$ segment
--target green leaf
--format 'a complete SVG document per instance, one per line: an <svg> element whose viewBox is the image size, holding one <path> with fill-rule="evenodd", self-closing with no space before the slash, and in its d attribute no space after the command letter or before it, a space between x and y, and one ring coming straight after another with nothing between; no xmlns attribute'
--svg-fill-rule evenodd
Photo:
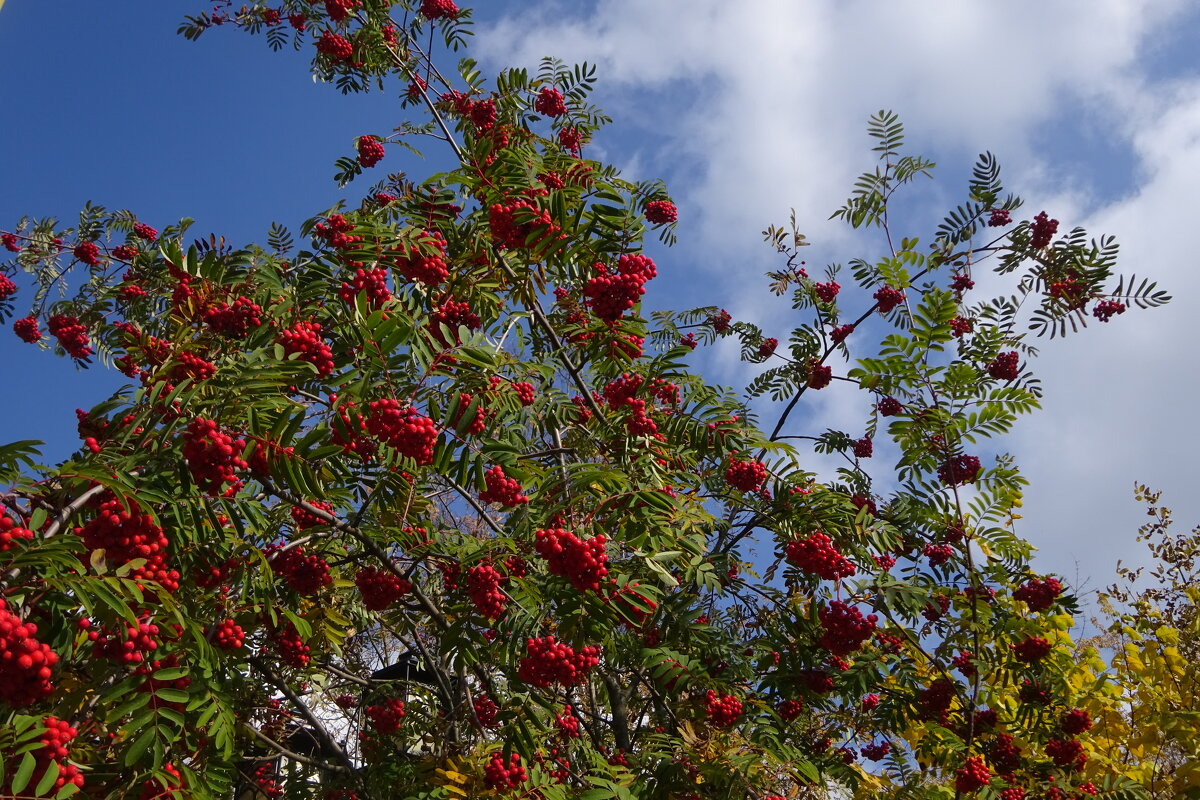
<svg viewBox="0 0 1200 800"><path fill-rule="evenodd" d="M37 761L32 752L26 752L23 757L20 765L12 780L11 788L14 795L19 795L28 785L32 777Z"/></svg>

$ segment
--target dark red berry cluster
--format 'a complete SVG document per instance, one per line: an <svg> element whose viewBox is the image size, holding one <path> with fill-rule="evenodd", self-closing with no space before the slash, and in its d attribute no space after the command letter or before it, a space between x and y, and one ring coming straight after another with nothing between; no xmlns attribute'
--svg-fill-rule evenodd
<svg viewBox="0 0 1200 800"><path fill-rule="evenodd" d="M390 735L396 733L401 726L405 713L405 703L397 698L391 698L382 704L371 705L366 708L366 714L374 730L383 735Z"/></svg>
<svg viewBox="0 0 1200 800"><path fill-rule="evenodd" d="M355 583L363 599L364 606L371 611L382 611L389 607L399 598L411 591L411 582L389 571L369 567L360 569L355 575Z"/></svg>
<svg viewBox="0 0 1200 800"><path fill-rule="evenodd" d="M367 429L375 437L422 466L432 464L438 432L433 420L420 414L411 405L402 409L398 400L390 398L370 402L366 424Z"/></svg>
<svg viewBox="0 0 1200 800"><path fill-rule="evenodd" d="M653 224L664 224L677 221L677 207L669 201L665 200L658 200L647 203L645 210L646 220Z"/></svg>
<svg viewBox="0 0 1200 800"><path fill-rule="evenodd" d="M882 416L894 416L903 413L904 409L903 405L896 399L892 397L882 397L877 404L878 413Z"/></svg>
<svg viewBox="0 0 1200 800"><path fill-rule="evenodd" d="M758 357L763 358L768 358L774 354L778 346L778 338L765 338L759 345L757 352Z"/></svg>
<svg viewBox="0 0 1200 800"><path fill-rule="evenodd" d="M487 785L490 789L499 790L514 789L525 783L528 777L526 770L521 764L520 756L516 753L511 753L507 766L500 754L493 756L485 768L485 778Z"/></svg>
<svg viewBox="0 0 1200 800"><path fill-rule="evenodd" d="M529 502L529 498L521 492L521 484L514 479L507 477L502 466L496 465L487 470L485 474L486 490L479 493L478 498L485 503L496 503L507 508L515 507Z"/></svg>
<svg viewBox="0 0 1200 800"><path fill-rule="evenodd" d="M37 319L31 316L15 320L13 326L14 333L23 341L27 343L35 343L41 340L42 336Z"/></svg>
<svg viewBox="0 0 1200 800"><path fill-rule="evenodd" d="M1126 309L1125 303L1115 300L1104 300L1098 302L1094 307L1092 311L1094 317L1102 322L1107 322L1115 315L1123 314Z"/></svg>
<svg viewBox="0 0 1200 800"><path fill-rule="evenodd" d="M315 322L298 322L292 328L281 331L275 340L289 356L296 355L298 359L313 364L321 376L329 375L334 370L334 365L331 348L320 336L322 328L320 324Z"/></svg>
<svg viewBox="0 0 1200 800"><path fill-rule="evenodd" d="M904 301L905 297L903 292L886 284L873 294L873 299L875 299L877 304L877 309L880 313L884 314L888 313Z"/></svg>
<svg viewBox="0 0 1200 800"><path fill-rule="evenodd" d="M1011 216L1009 211L1005 209L992 209L987 224L992 227L1001 227L1011 223Z"/></svg>
<svg viewBox="0 0 1200 800"><path fill-rule="evenodd" d="M1020 661L1028 663L1034 663L1046 657L1053 649L1052 643L1043 637L1029 637L1016 644L1010 645L1015 657Z"/></svg>
<svg viewBox="0 0 1200 800"><path fill-rule="evenodd" d="M637 254L625 254L619 258L615 270L599 262L592 267L596 273L584 286L585 303L600 319L611 322L620 319L625 312L631 309L645 292L644 284L657 275L656 266L649 257Z"/></svg>
<svg viewBox="0 0 1200 800"><path fill-rule="evenodd" d="M3 233L0 237L0 241L7 250L11 252L19 252L21 248L16 235L12 233Z"/></svg>
<svg viewBox="0 0 1200 800"><path fill-rule="evenodd" d="M725 309L721 309L718 313L712 315L708 318L707 322L717 334L723 333L730 329L731 315Z"/></svg>
<svg viewBox="0 0 1200 800"><path fill-rule="evenodd" d="M792 564L806 571L817 575L826 580L833 580L853 576L856 572L856 566L840 553L827 535L818 531L806 538L789 542L785 549L786 559Z"/></svg>
<svg viewBox="0 0 1200 800"><path fill-rule="evenodd" d="M975 755L967 757L962 768L959 768L956 772L955 788L957 792L964 793L974 792L988 785L991 779L991 774L982 756Z"/></svg>
<svg viewBox="0 0 1200 800"><path fill-rule="evenodd" d="M214 331L230 338L245 339L249 331L262 325L262 308L246 297L238 296L232 304L222 301L209 306L204 312L204 321Z"/></svg>
<svg viewBox="0 0 1200 800"><path fill-rule="evenodd" d="M786 721L792 721L798 718L803 711L804 705L802 701L794 699L789 699L781 702L777 708L777 712L781 718Z"/></svg>
<svg viewBox="0 0 1200 800"><path fill-rule="evenodd" d="M543 87L534 102L534 108L537 113L554 118L568 113L563 94L558 89L550 87Z"/></svg>
<svg viewBox="0 0 1200 800"><path fill-rule="evenodd" d="M1087 754L1083 751L1082 744L1076 739L1051 739L1045 746L1045 752L1057 766L1069 768L1080 768L1087 762Z"/></svg>
<svg viewBox="0 0 1200 800"><path fill-rule="evenodd" d="M585 542L573 533L561 528L536 530L536 551L548 561L550 573L566 578L577 591L599 591L601 584L608 576L606 545L608 540L602 535L596 535Z"/></svg>
<svg viewBox="0 0 1200 800"><path fill-rule="evenodd" d="M212 495L222 494L225 484L230 484L229 491L235 491L242 486L235 472L248 468L248 463L240 456L245 448L245 442L222 432L215 421L198 417L188 425L182 450L193 479L200 490Z"/></svg>
<svg viewBox="0 0 1200 800"><path fill-rule="evenodd" d="M304 668L311 662L311 648L306 644L291 620L285 620L282 625L273 632L272 637L281 659L284 663L297 668Z"/></svg>
<svg viewBox="0 0 1200 800"><path fill-rule="evenodd" d="M50 681L53 666L58 662L58 655L49 646L36 639L37 627L34 623L23 623L19 617L10 611L6 601L0 597L0 701L13 708L28 706L51 695L54 689Z"/></svg>
<svg viewBox="0 0 1200 800"><path fill-rule="evenodd" d="M96 266L101 263L99 246L94 242L86 241L78 244L73 250L74 256L80 261L90 266Z"/></svg>
<svg viewBox="0 0 1200 800"><path fill-rule="evenodd" d="M221 622L215 627L212 638L213 645L220 649L233 651L243 648L245 637L244 629L232 619L228 618Z"/></svg>
<svg viewBox="0 0 1200 800"><path fill-rule="evenodd" d="M839 284L834 281L823 283L816 283L813 288L816 295L820 302L825 303L833 303L835 300L841 288Z"/></svg>
<svg viewBox="0 0 1200 800"><path fill-rule="evenodd" d="M816 359L811 359L809 366L809 373L807 381L807 386L815 390L819 390L828 386L832 380L832 367L820 364Z"/></svg>
<svg viewBox="0 0 1200 800"><path fill-rule="evenodd" d="M8 276L0 272L0 302L14 296L17 290L16 284L12 282Z"/></svg>
<svg viewBox="0 0 1200 800"><path fill-rule="evenodd" d="M725 472L724 477L727 484L736 489L746 492L756 491L765 481L768 475L765 465L756 460L746 460L732 459Z"/></svg>
<svg viewBox="0 0 1200 800"><path fill-rule="evenodd" d="M291 506L290 515L297 530L306 530L313 527L324 526L329 524L326 520L299 506ZM333 508L332 504L322 501L313 500L308 503L314 507L332 514Z"/></svg>
<svg viewBox="0 0 1200 800"><path fill-rule="evenodd" d="M869 437L864 437L853 442L853 453L856 458L869 458L873 456L873 440Z"/></svg>
<svg viewBox="0 0 1200 800"><path fill-rule="evenodd" d="M353 45L348 39L331 31L323 31L316 44L316 48L319 53L329 56L332 61L337 62L349 61L353 55Z"/></svg>
<svg viewBox="0 0 1200 800"><path fill-rule="evenodd" d="M478 330L482 323L481 318L472 311L468 303L447 298L436 310L431 313L427 328L432 336L445 347L458 344L460 340L457 332L460 327L464 327L471 331ZM442 325L452 331L453 342L442 332Z"/></svg>
<svg viewBox="0 0 1200 800"><path fill-rule="evenodd" d="M65 351L74 358L81 359L85 358L93 352L88 338L86 326L82 325L76 317L71 315L57 314L50 317L47 324L50 332L58 341Z"/></svg>
<svg viewBox="0 0 1200 800"><path fill-rule="evenodd" d="M445 282L449 275L445 239L439 232L425 230L418 244L401 243L393 253L392 268L409 280L433 286Z"/></svg>
<svg viewBox="0 0 1200 800"><path fill-rule="evenodd" d="M304 596L315 596L325 587L333 583L328 563L320 556L315 554L305 554L302 546L267 555L274 573L284 579L293 590Z"/></svg>
<svg viewBox="0 0 1200 800"><path fill-rule="evenodd" d="M355 298L361 293L365 294L370 307L378 308L390 300L392 295L388 285L388 269L381 267L367 269L359 266L355 271L349 282L343 282L338 291L339 296L345 303L353 305Z"/></svg>
<svg viewBox="0 0 1200 800"><path fill-rule="evenodd" d="M467 592L478 613L489 619L497 619L503 615L508 600L501 588L503 577L491 564L481 564L470 568L467 573Z"/></svg>
<svg viewBox="0 0 1200 800"><path fill-rule="evenodd" d="M830 339L835 344L841 344L855 329L854 324L847 324L836 327L830 332Z"/></svg>
<svg viewBox="0 0 1200 800"><path fill-rule="evenodd" d="M169 542L162 529L149 514L143 513L133 500L127 501L129 507L111 496L98 504L95 517L81 527L75 529L75 533L81 537L84 545L90 552L103 551L105 561L110 569L118 567L136 559L145 559L144 563L130 572L129 577L138 580L157 581L167 592L173 592L179 588L180 574L178 570L168 568L167 553Z"/></svg>
<svg viewBox="0 0 1200 800"><path fill-rule="evenodd" d="M25 540L32 540L34 537L33 531L27 528L17 526L12 518L6 516L0 518L0 552L6 551L13 547L16 541Z"/></svg>
<svg viewBox="0 0 1200 800"><path fill-rule="evenodd" d="M818 614L823 630L818 645L836 656L844 656L859 650L874 632L877 617L874 613L864 617L858 607L839 601L833 601L820 609Z"/></svg>
<svg viewBox="0 0 1200 800"><path fill-rule="evenodd" d="M1089 730L1094 723L1086 710L1076 708L1064 713L1061 720L1061 726L1063 731L1067 734L1072 736L1081 734Z"/></svg>
<svg viewBox="0 0 1200 800"><path fill-rule="evenodd" d="M918 693L918 705L923 719L943 722L947 719L951 705L955 696L954 684L951 679L943 677L936 680L928 687Z"/></svg>
<svg viewBox="0 0 1200 800"><path fill-rule="evenodd" d="M1000 353L987 367L988 374L995 379L1007 381L1016 380L1019 376L1019 355L1015 350L1004 353Z"/></svg>
<svg viewBox="0 0 1200 800"><path fill-rule="evenodd" d="M949 321L952 335L956 338L961 338L965 335L973 331L973 324L972 319L956 316Z"/></svg>
<svg viewBox="0 0 1200 800"><path fill-rule="evenodd" d="M1047 213L1042 210L1034 219L1031 228L1030 246L1034 249L1041 249L1049 245L1058 227L1058 221L1054 219L1049 219Z"/></svg>
<svg viewBox="0 0 1200 800"><path fill-rule="evenodd" d="M1062 592L1062 584L1055 578L1051 577L1043 580L1034 579L1027 582L1013 592L1013 599L1026 603L1031 612L1041 612L1051 607L1056 599Z"/></svg>
<svg viewBox="0 0 1200 800"><path fill-rule="evenodd" d="M516 394L521 405L527 407L534 404L536 396L535 388L531 383L525 382L516 382L511 385Z"/></svg>
<svg viewBox="0 0 1200 800"><path fill-rule="evenodd" d="M956 486L975 482L981 470L981 463L979 458L971 455L960 454L948 457L939 467L937 473L940 480L948 486Z"/></svg>
<svg viewBox="0 0 1200 800"><path fill-rule="evenodd" d="M591 669L599 663L600 649L595 646L585 646L577 652L570 646L556 641L554 635L527 639L527 655L521 659L517 676L525 683L544 688L557 684L568 687L580 684Z"/></svg>
<svg viewBox="0 0 1200 800"><path fill-rule="evenodd" d="M728 728L736 724L743 712L743 703L732 695L720 694L712 690L708 690L706 697L706 711L710 723L717 728Z"/></svg>
<svg viewBox="0 0 1200 800"><path fill-rule="evenodd" d="M497 719L499 711L499 707L491 697L485 694L480 694L473 697L472 704L476 716L481 724L484 728L492 728L497 727Z"/></svg>
<svg viewBox="0 0 1200 800"><path fill-rule="evenodd" d="M874 743L864 746L861 751L864 758L873 761L879 761L885 758L891 752L891 746L888 741L884 741L878 744Z"/></svg>
<svg viewBox="0 0 1200 800"><path fill-rule="evenodd" d="M922 552L928 559L931 566L939 566L948 562L953 555L953 548L947 544L931 544L925 546Z"/></svg>
<svg viewBox="0 0 1200 800"><path fill-rule="evenodd" d="M951 290L961 295L964 292L974 288L975 282L966 274L955 273L951 277Z"/></svg>

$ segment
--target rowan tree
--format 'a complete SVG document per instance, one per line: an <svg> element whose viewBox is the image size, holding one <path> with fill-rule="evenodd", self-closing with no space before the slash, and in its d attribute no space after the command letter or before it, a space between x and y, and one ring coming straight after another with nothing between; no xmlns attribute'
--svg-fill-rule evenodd
<svg viewBox="0 0 1200 800"><path fill-rule="evenodd" d="M60 465L42 465L31 442L2 447L4 608L0 613L0 784L13 796L227 797L241 786L267 797L783 798L835 792L901 797L1130 795L1136 785L1087 761L1087 732L1062 722L1073 710L1067 629L1076 602L1060 581L1031 571L1031 547L1010 531L1024 482L1014 462L989 443L1039 405L1032 336L1061 334L1169 299L1152 284L1115 276L1116 245L1039 213L1025 218L990 153L980 157L962 202L926 240L900 235L890 218L900 191L934 165L905 151L898 117L881 111L868 126L878 160L834 216L879 235L863 241L871 255L818 273L805 264L798 222L765 231L780 260L769 287L792 298L795 318L759 326L716 307L641 315L659 268L642 247L648 234L671 244L679 211L661 181L633 182L589 154L588 142L609 119L589 102L595 69L546 60L536 74L514 68L487 80L469 58L448 63L468 42L470 12L447 0L287 0L280 6L224 4L181 25L188 39L240 30L313 53L313 74L347 93L398 88L406 114L392 131L364 131L338 162L339 183L379 174L356 207L329 207L292 232L275 225L263 246L229 247L216 238L188 243L187 225L88 205L76 225L26 218L2 233L9 252L0 304L17 337L78 361L118 368L132 383L78 418L81 449ZM836 383L856 389L864 424L857 431L807 431L793 414L802 397ZM763 367L743 394L709 384L689 363L693 348L735 337L745 360ZM418 182L385 171L391 151L434 137L456 165ZM990 268L1009 278L1005 296L975 298L973 273ZM812 470L812 452L844 458L835 475Z"/></svg>

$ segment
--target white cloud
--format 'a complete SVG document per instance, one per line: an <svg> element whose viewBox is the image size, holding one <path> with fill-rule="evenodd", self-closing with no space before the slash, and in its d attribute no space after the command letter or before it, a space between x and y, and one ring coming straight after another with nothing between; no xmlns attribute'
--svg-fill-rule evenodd
<svg viewBox="0 0 1200 800"><path fill-rule="evenodd" d="M855 175L870 165L863 123L870 112L887 107L901 113L912 150L939 153L961 173L984 148L1000 154L1010 186L1072 227L1079 220L1095 232L1115 233L1125 246L1123 268L1156 277L1178 297L1168 310L1127 314L1064 343L1046 341L1038 368L1045 380L1048 407L1000 448L1011 447L1034 483L1022 532L1043 549L1042 567L1074 577L1074 558L1097 585L1107 582L1115 558L1140 559L1140 547L1131 541L1139 514L1127 491L1135 478L1168 488L1184 524L1200 520L1200 505L1192 501L1188 419L1193 391L1189 331L1199 280L1190 266L1191 185L1200 170L1200 91L1177 76L1151 77L1145 65L1149 47L1189 9L1182 0L974 3L762 0L753 4L708 0L615 0L582 6L561 0L528 7L481 34L480 51L493 62L534 66L543 54L598 63L603 97L620 130L636 130L639 138L610 145L610 155L649 174L665 174L681 207L681 250L666 258L706 275L710 302L770 327L791 327L786 308L764 305L760 273L773 263L757 232L795 207L819 264L878 246L825 219L846 194ZM1066 175L1046 148L1073 154L1082 135L1138 161L1137 185L1123 198L1090 195L1091 175ZM816 432L854 417L840 404L815 403L807 419ZM919 208L921 219L957 196L958 186L938 187L938 208ZM1110 165L1091 161L1084 168L1099 176ZM677 268L661 265L664 284ZM734 380L728 368L714 378Z"/></svg>

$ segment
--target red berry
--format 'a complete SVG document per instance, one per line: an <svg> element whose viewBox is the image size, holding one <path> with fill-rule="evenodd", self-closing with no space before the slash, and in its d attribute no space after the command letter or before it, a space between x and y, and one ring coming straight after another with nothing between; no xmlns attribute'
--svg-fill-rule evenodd
<svg viewBox="0 0 1200 800"><path fill-rule="evenodd" d="M675 205L669 201L663 200L656 200L648 203L645 208L645 214L647 221L653 224L665 224L677 221L677 209Z"/></svg>
<svg viewBox="0 0 1200 800"><path fill-rule="evenodd" d="M361 136L357 141L357 147L359 162L365 168L369 168L374 166L385 156L385 149L383 144L379 138L374 136Z"/></svg>
<svg viewBox="0 0 1200 800"><path fill-rule="evenodd" d="M550 117L559 117L568 112L562 93L557 88L544 87L540 91L534 103L534 108L537 113Z"/></svg>

